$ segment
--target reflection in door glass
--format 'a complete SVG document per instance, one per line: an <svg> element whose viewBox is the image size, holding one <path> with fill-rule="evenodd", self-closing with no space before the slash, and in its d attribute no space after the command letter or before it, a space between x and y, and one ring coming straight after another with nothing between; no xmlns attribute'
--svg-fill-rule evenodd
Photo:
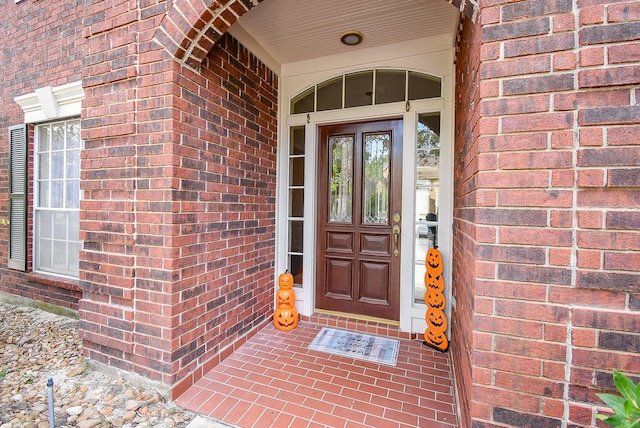
<svg viewBox="0 0 640 428"><path fill-rule="evenodd" d="M389 201L390 143L390 133L379 133L377 134L367 134L364 138L364 170L363 223L368 224L388 224Z"/></svg>
<svg viewBox="0 0 640 428"><path fill-rule="evenodd" d="M354 140L353 136L333 136L329 138L329 162L330 166L329 193L329 221L334 222L343 222L350 223L352 220L352 202L353 180L353 146Z"/></svg>
<svg viewBox="0 0 640 428"><path fill-rule="evenodd" d="M424 287L425 261L427 249L438 246L439 183L440 145L440 113L430 113L418 115L416 166L416 181L415 198L416 202L415 229L415 302L424 303L425 285Z"/></svg>

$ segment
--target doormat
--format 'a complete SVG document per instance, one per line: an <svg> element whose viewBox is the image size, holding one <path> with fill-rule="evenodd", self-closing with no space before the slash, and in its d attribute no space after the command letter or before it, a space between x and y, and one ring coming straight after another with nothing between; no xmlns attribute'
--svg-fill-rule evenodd
<svg viewBox="0 0 640 428"><path fill-rule="evenodd" d="M309 349L325 352L386 365L395 366L397 363L400 341L395 339L345 331L326 327L324 327L317 335L309 345Z"/></svg>

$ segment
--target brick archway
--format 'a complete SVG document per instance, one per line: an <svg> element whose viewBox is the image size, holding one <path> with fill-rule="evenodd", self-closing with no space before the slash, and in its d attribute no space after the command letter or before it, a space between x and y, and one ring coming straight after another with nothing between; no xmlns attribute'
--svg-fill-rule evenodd
<svg viewBox="0 0 640 428"><path fill-rule="evenodd" d="M197 70L206 55L220 38L237 19L263 0L216 0L212 1L194 0L175 0L166 14L154 37L159 44L181 63ZM459 8L462 15L475 21L479 9L477 0L444 0Z"/></svg>

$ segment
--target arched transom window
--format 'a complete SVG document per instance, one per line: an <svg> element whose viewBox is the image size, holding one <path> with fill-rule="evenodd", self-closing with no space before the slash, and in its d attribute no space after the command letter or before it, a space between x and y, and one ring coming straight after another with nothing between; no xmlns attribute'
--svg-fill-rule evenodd
<svg viewBox="0 0 640 428"><path fill-rule="evenodd" d="M290 109L291 114L297 114L383 104L441 97L441 78L418 72L394 69L374 69L343 74L327 80L303 91L291 100Z"/></svg>

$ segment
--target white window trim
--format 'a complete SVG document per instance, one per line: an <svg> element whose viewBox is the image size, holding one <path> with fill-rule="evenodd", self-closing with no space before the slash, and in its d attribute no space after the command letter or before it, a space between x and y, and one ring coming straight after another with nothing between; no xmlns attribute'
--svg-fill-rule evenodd
<svg viewBox="0 0 640 428"><path fill-rule="evenodd" d="M14 101L20 105L24 113L24 123L33 123L76 116L80 116L82 103L85 96L81 80L67 84L54 87L49 86L38 88L32 93L20 96L14 98Z"/></svg>

